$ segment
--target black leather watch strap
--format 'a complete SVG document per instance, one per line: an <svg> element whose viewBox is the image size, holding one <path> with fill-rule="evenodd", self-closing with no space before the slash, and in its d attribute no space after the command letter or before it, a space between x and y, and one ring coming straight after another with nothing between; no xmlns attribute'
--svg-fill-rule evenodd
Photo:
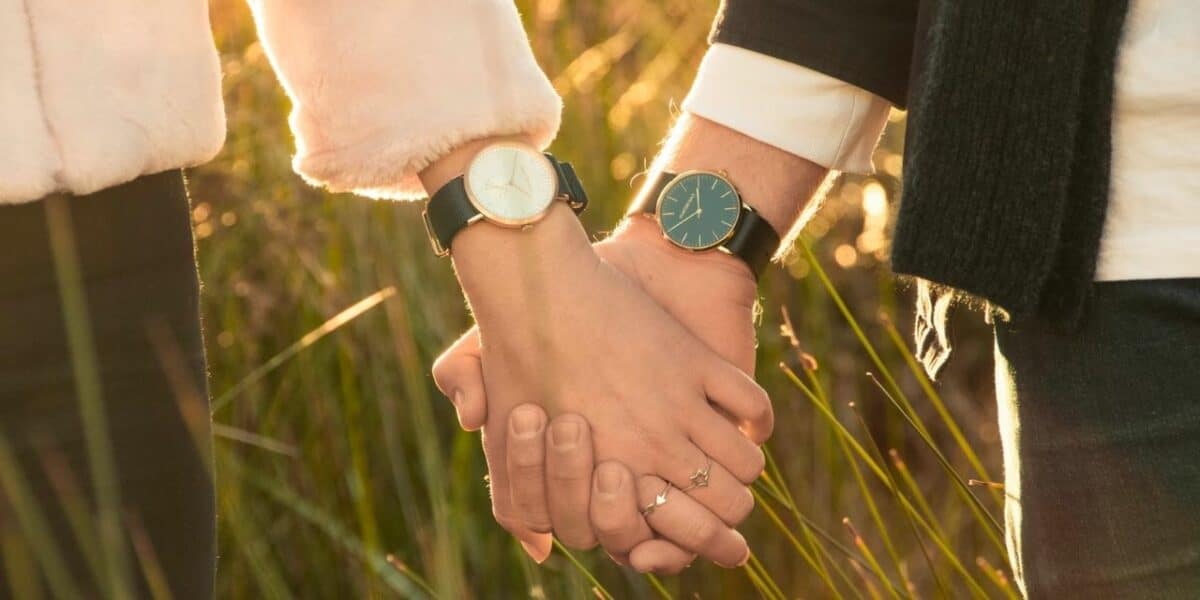
<svg viewBox="0 0 1200 600"><path fill-rule="evenodd" d="M731 237L722 245L731 253L740 257L749 265L756 277L762 274L779 248L780 238L773 228L762 216L743 202L739 220Z"/></svg>
<svg viewBox="0 0 1200 600"><path fill-rule="evenodd" d="M467 194L464 176L459 176L452 180L436 192L428 202L423 216L430 241L437 256L446 256L449 252L450 244L453 238L461 229L482 216L471 202Z"/></svg>
<svg viewBox="0 0 1200 600"><path fill-rule="evenodd" d="M436 254L440 256L448 255L452 240L459 231L482 216L471 202L467 194L464 176L459 176L448 183L432 195L428 202L423 216L428 236ZM555 200L564 200L578 215L587 207L588 199L583 186L571 164L559 161L547 152L544 156L554 168L558 182Z"/></svg>
<svg viewBox="0 0 1200 600"><path fill-rule="evenodd" d="M760 276L777 250L780 243L780 238L771 225L747 204L743 201L741 205L739 219L730 238L722 246L731 253L745 261L756 277ZM648 191L639 200L639 205L633 207L633 212L656 214L658 198L666 187L678 176L674 173L662 172Z"/></svg>
<svg viewBox="0 0 1200 600"><path fill-rule="evenodd" d="M554 168L558 177L558 196L562 195L577 215L581 213L586 209L589 201L581 181L571 163L557 160L553 155L546 153L544 155Z"/></svg>

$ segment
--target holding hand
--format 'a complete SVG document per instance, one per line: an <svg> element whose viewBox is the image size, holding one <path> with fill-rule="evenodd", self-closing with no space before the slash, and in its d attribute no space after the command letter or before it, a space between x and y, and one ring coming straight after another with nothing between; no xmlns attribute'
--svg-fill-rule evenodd
<svg viewBox="0 0 1200 600"><path fill-rule="evenodd" d="M544 556L549 550L549 538L535 534L552 528L569 547L590 547L597 537L611 555L644 571L676 572L691 562L694 550L722 564L732 565L744 560L747 550L740 536L727 527L743 520L753 505L749 493L719 464L709 469L709 487L691 489L692 499L678 490L694 485L690 479L703 465L674 467L673 490L653 475L637 477L618 462L602 462L591 477L592 457L587 423L576 415L559 416L547 428L545 414L533 406L521 406L512 411L514 424L523 419L532 425L530 434L517 434L520 425L507 430L507 459L490 462L494 505L498 515L519 514L523 518L501 520L535 555ZM743 262L723 254L692 254L668 244L650 221L638 217L613 237L595 246L596 254L641 288L628 293L645 293L667 309L677 320L745 372L752 372L754 359L753 309L756 283ZM478 338L470 332L441 357L433 370L440 388L453 398L464 428L472 429L496 419L484 402ZM728 373L737 390L755 398L737 421L757 444L771 432L771 411L765 396L742 373ZM761 471L761 452L738 457L743 463L734 467L747 483ZM700 417L720 430L735 434L720 442L735 448L750 446L725 420ZM697 362L683 360L675 345L657 351L667 361L687 370ZM638 473L652 472L653 463L626 452L625 464L642 466ZM650 505L666 489L666 502L643 519L638 511ZM579 431L577 443L559 447L566 433ZM650 378L654 390L670 387L664 378ZM691 552L652 536L646 521L661 535ZM497 473L496 466L511 466L507 473ZM619 348L608 353L618 356L629 352ZM702 374L704 369L691 369L690 375Z"/></svg>

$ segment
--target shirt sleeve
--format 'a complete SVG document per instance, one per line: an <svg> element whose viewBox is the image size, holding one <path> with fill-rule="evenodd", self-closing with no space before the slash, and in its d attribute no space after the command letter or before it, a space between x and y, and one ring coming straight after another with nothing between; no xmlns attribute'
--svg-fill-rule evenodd
<svg viewBox="0 0 1200 600"><path fill-rule="evenodd" d="M683 107L686 111L736 130L750 137L832 169L861 173L872 172L871 157L886 124L891 105L889 101L850 84L803 66L739 47L718 43L709 47Z"/></svg>
<svg viewBox="0 0 1200 600"><path fill-rule="evenodd" d="M489 135L528 134L541 149L555 137L560 123L561 100L535 60L513 0L398 0L384 3L371 0L250 0L261 41L293 105L289 121L297 142L292 167L310 183L378 198L413 199L426 196L415 174L459 144Z"/></svg>
<svg viewBox="0 0 1200 600"><path fill-rule="evenodd" d="M914 48L927 30L930 1L920 0L722 0L710 37L711 42L736 46L802 65L886 98L898 107L906 106L912 76Z"/></svg>

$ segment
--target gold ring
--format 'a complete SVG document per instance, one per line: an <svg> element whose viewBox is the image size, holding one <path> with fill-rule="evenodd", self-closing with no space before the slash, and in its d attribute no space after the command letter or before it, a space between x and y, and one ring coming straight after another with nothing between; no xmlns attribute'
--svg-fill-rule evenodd
<svg viewBox="0 0 1200 600"><path fill-rule="evenodd" d="M655 496L654 500L642 509L640 513L644 516L648 516L654 512L658 508L666 504L668 494L672 486L668 481L662 491Z"/></svg>
<svg viewBox="0 0 1200 600"><path fill-rule="evenodd" d="M689 479L692 483L680 491L686 492L695 489L709 486L709 479L712 463L711 458L707 458L707 462L704 467L697 470Z"/></svg>

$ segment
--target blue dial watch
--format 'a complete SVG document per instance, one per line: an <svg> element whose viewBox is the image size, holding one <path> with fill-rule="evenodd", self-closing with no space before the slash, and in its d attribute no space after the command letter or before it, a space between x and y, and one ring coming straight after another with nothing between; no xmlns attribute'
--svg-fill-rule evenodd
<svg viewBox="0 0 1200 600"><path fill-rule="evenodd" d="M742 200L735 186L721 173L695 170L677 174L666 172L662 173L634 210L655 216L664 236L675 245L691 251L720 250L742 258L756 275L760 274L776 251L780 242L778 234L756 211Z"/></svg>

